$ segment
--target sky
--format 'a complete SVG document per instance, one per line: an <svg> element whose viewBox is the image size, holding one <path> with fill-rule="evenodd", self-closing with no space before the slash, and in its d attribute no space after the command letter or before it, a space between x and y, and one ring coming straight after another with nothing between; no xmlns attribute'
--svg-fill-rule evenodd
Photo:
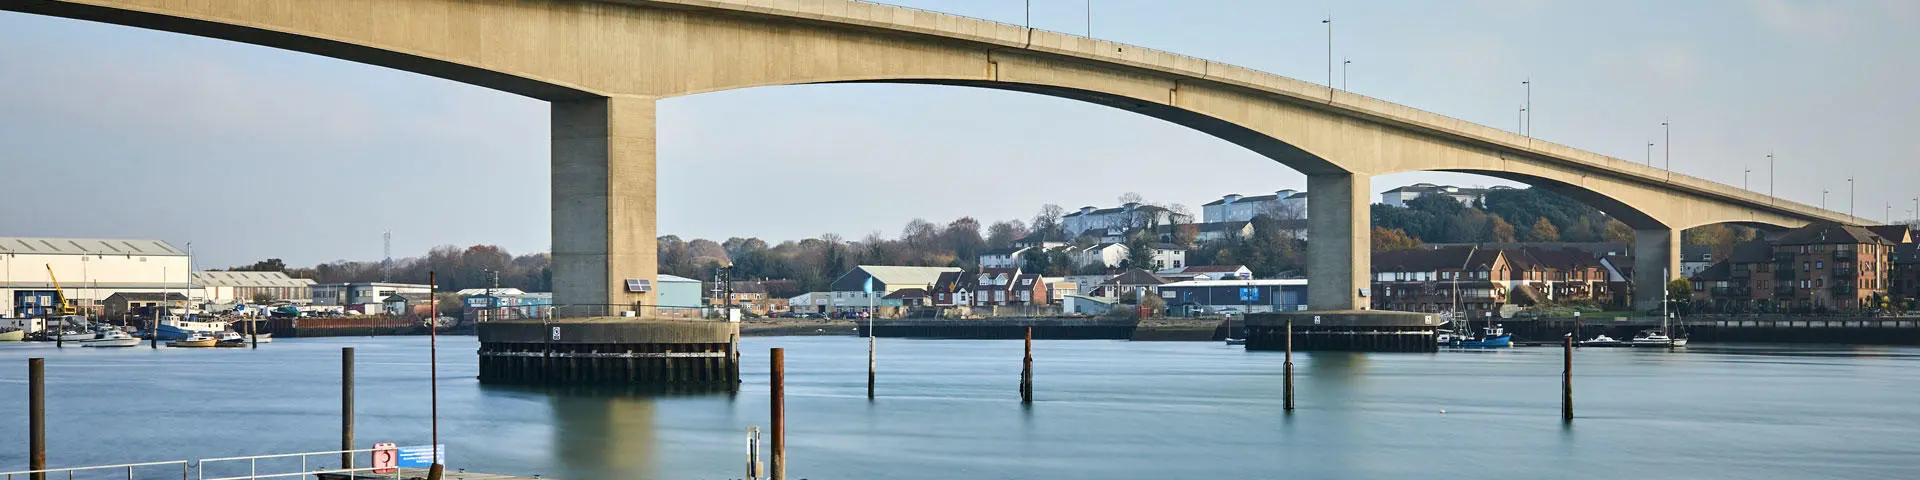
<svg viewBox="0 0 1920 480"><path fill-rule="evenodd" d="M151 238L194 247L199 266L220 267L279 257L294 265L381 258L383 232L392 232L394 256L416 256L437 245L496 244L518 255L549 249L548 107L541 101L425 76L288 51L132 28L0 11L0 181L6 198L0 236ZM1920 191L1920 92L1912 81L1920 76L1920 2L1897 0L1826 2L1776 0L1716 1L1389 0L1346 2L1095 0L1091 4L1093 36L1254 68L1312 82L1328 82L1327 15L1333 15L1333 60L1353 63L1331 81L1358 93L1490 126L1514 130L1530 79L1534 136L1615 157L1644 162L1651 140L1657 166L1765 193L1769 187L1767 153L1777 154L1777 195L1809 204L1848 209L1848 176L1856 177L1855 214L1907 218ZM1193 208L1231 192L1250 195L1306 185L1299 173L1211 136L1120 110L1045 96L948 86L859 84L765 87L665 99L658 106L659 233L692 238L760 237L774 243L832 233L855 239L876 231L891 238L911 219L1030 219L1042 204L1111 206L1123 192ZM901 0L892 3L1019 24L1025 0ZM1032 26L1074 34L1089 30L1086 0L1032 0ZM1470 186L1511 185L1501 180L1460 174L1404 173L1374 178L1375 192L1422 181ZM1659 125L1672 119L1671 145Z"/></svg>

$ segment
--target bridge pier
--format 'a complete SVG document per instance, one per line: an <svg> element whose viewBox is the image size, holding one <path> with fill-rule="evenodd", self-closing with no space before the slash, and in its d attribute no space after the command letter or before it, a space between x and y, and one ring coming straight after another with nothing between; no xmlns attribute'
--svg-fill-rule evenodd
<svg viewBox="0 0 1920 480"><path fill-rule="evenodd" d="M1637 229L1635 233L1633 287L1632 297L1634 308L1641 312L1660 309L1667 283L1680 275L1679 266L1680 260L1681 230L1661 228L1657 229Z"/></svg>
<svg viewBox="0 0 1920 480"><path fill-rule="evenodd" d="M738 353L739 324L725 321L644 319L622 317L605 317L584 319L491 321L479 324L479 380L485 384L558 385L607 385L658 388L722 389L734 387L739 382Z"/></svg>
<svg viewBox="0 0 1920 480"><path fill-rule="evenodd" d="M627 280L642 280L657 289L656 204L656 143L655 100L651 98L620 96L553 101L551 105L551 213L553 287L556 305L584 306L601 305L657 305L653 292L637 292L627 288ZM638 308L607 308L602 311L634 310Z"/></svg>
<svg viewBox="0 0 1920 480"><path fill-rule="evenodd" d="M1308 176L1308 217L1307 268L1309 277L1308 304L1313 310L1370 310L1370 299L1364 294L1370 286L1371 266L1370 177L1360 174L1317 174Z"/></svg>

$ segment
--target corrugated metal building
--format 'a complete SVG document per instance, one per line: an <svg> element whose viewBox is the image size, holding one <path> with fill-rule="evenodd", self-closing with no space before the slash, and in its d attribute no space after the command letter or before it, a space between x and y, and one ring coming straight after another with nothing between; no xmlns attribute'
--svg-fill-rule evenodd
<svg viewBox="0 0 1920 480"><path fill-rule="evenodd" d="M67 298L75 300L85 311L97 309L102 300L116 293L185 293L191 265L187 253L162 241L142 240L65 238L0 237L0 317L38 316L54 303L54 279L56 274Z"/></svg>

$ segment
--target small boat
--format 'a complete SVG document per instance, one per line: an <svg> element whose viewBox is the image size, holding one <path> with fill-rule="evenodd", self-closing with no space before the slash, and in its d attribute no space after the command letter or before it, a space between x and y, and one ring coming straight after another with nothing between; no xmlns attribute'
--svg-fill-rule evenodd
<svg viewBox="0 0 1920 480"><path fill-rule="evenodd" d="M78 342L92 340L98 338L99 334L91 332L68 331L55 335L49 334L49 339L66 342Z"/></svg>
<svg viewBox="0 0 1920 480"><path fill-rule="evenodd" d="M113 329L102 332L98 339L81 341L82 345L86 347L116 348L121 347L131 347L139 345L141 340L132 336L121 330Z"/></svg>
<svg viewBox="0 0 1920 480"><path fill-rule="evenodd" d="M217 342L216 338L195 334L183 339L170 341L166 344L171 348L203 348L214 347Z"/></svg>
<svg viewBox="0 0 1920 480"><path fill-rule="evenodd" d="M1243 338L1225 338L1225 344L1230 346L1237 345L1246 345L1247 340Z"/></svg>
<svg viewBox="0 0 1920 480"><path fill-rule="evenodd" d="M1578 345L1584 347L1619 347L1628 346L1626 342L1615 339L1603 334L1601 334L1591 339L1578 342Z"/></svg>
<svg viewBox="0 0 1920 480"><path fill-rule="evenodd" d="M231 331L222 331L216 338L215 347L242 347L247 346L247 342L246 338L235 332Z"/></svg>
<svg viewBox="0 0 1920 480"><path fill-rule="evenodd" d="M161 340L170 340L185 339L195 335L206 336L215 335L227 329L228 325L224 322L214 322L185 319L175 316L169 316L161 321L158 326L158 333Z"/></svg>
<svg viewBox="0 0 1920 480"><path fill-rule="evenodd" d="M0 341L21 341L25 339L25 330L15 327L0 327Z"/></svg>
<svg viewBox="0 0 1920 480"><path fill-rule="evenodd" d="M1684 338L1673 338L1658 330L1645 330L1636 335L1635 337L1627 342L1630 346L1639 347L1650 347L1663 348L1684 347L1688 341Z"/></svg>

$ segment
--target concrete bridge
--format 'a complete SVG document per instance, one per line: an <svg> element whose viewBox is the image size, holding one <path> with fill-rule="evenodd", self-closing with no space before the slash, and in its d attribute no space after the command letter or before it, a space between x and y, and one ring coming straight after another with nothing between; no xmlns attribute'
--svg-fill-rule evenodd
<svg viewBox="0 0 1920 480"><path fill-rule="evenodd" d="M934 12L837 0L2 0L2 9L156 29L276 47L440 77L552 102L552 230L556 304L655 304L650 294L627 288L628 280L653 280L656 275L656 102L662 98L760 86L848 82L922 83L1022 91L1101 104L1183 125L1242 146L1308 175L1311 288L1308 303L1316 310L1368 309L1370 177L1405 171L1468 172L1518 181L1580 199L1636 229L1636 303L1657 305L1666 272L1678 272L1678 238L1684 228L1731 221L1780 229L1819 220L1861 224L1861 219L1661 170L1303 81L1162 51Z"/></svg>

